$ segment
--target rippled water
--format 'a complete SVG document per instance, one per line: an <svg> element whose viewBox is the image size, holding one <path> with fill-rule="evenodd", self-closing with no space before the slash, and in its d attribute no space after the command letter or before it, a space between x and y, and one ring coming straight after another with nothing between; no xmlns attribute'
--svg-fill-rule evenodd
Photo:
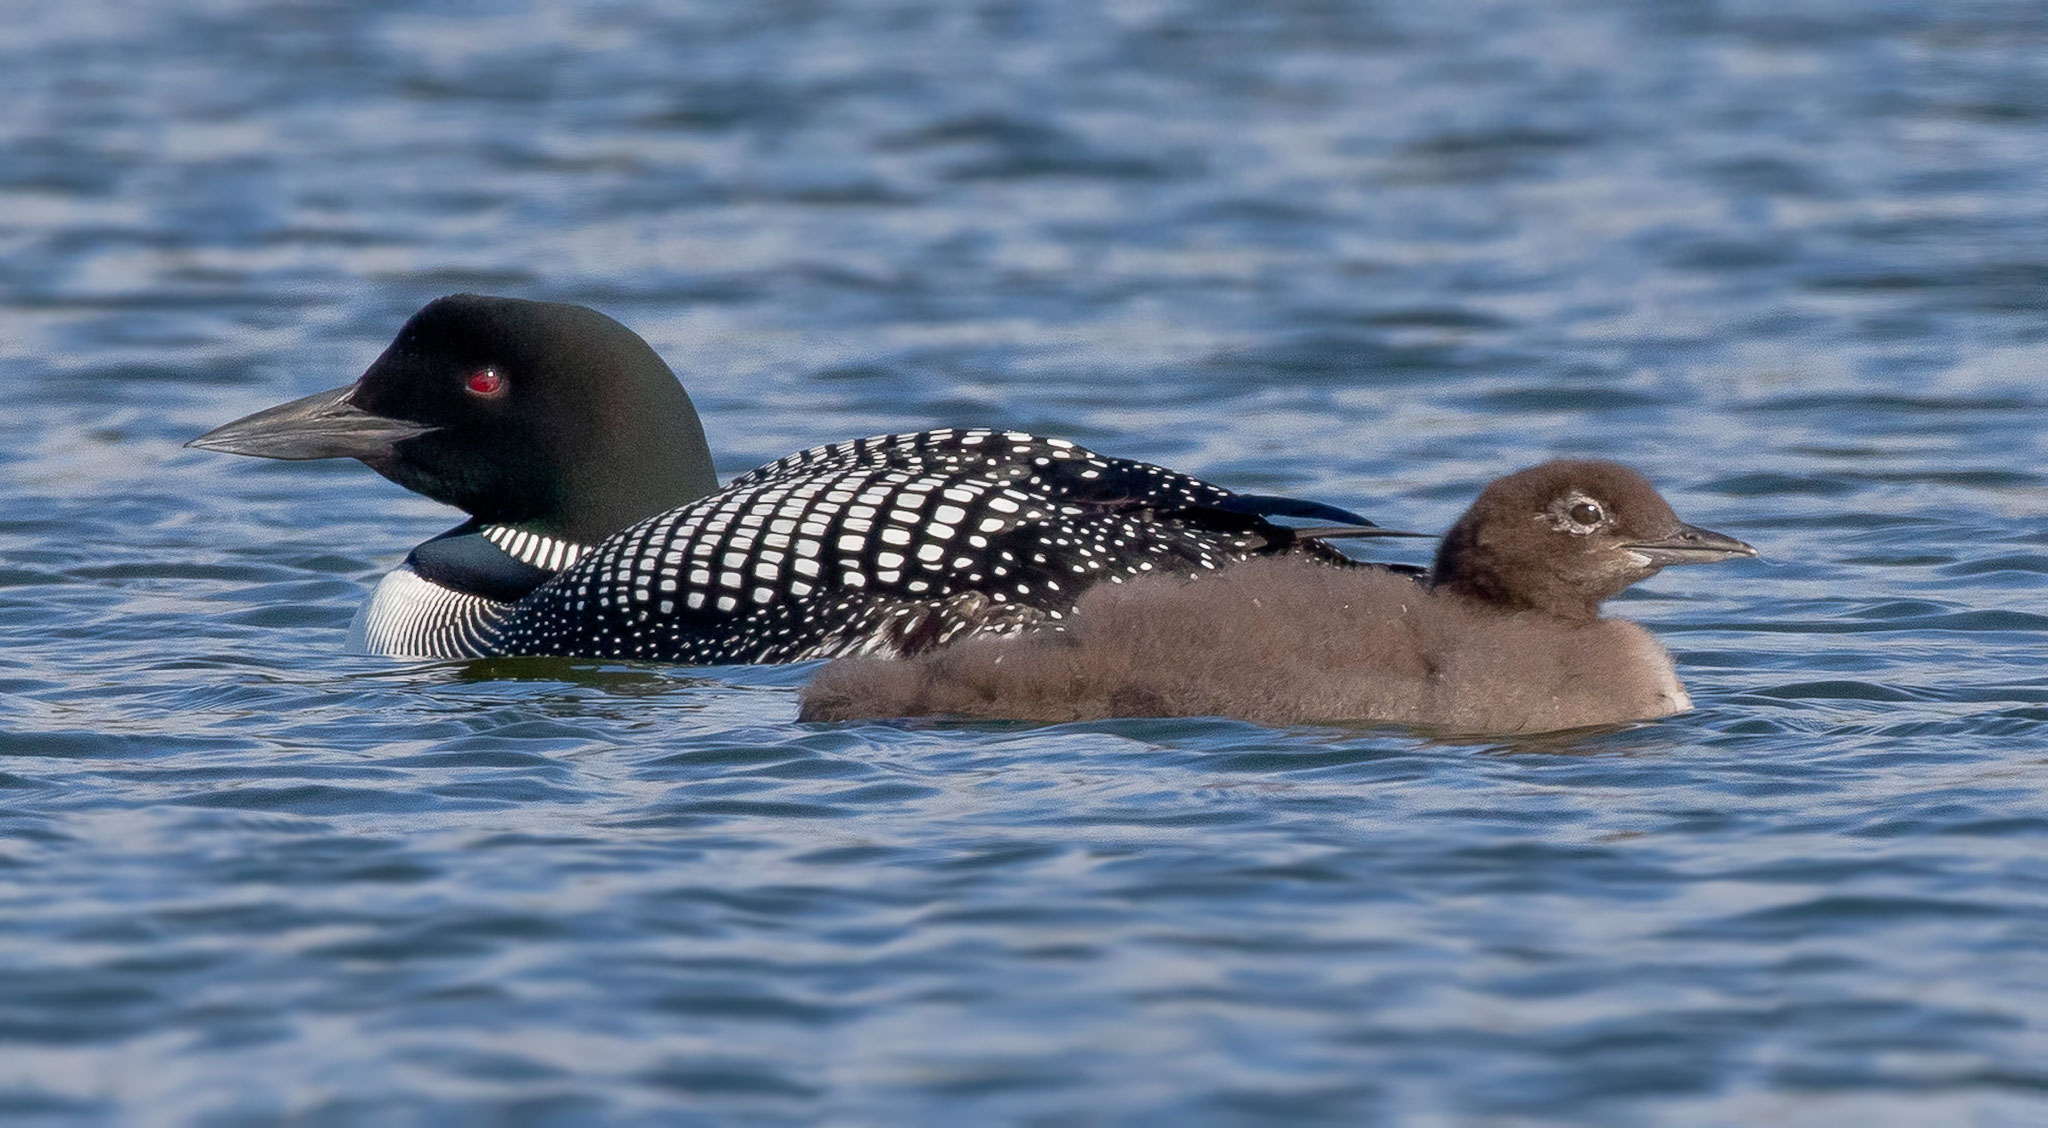
<svg viewBox="0 0 2048 1128"><path fill-rule="evenodd" d="M714 1124L2030 1125L2048 1122L2047 608L2048 15L2035 2L1114 3L437 4L71 1L15 5L0 44L0 870L0 1119L11 1123ZM1700 708L1632 730L1514 743L1436 743L1405 732L1148 720L1066 726L797 726L798 668L692 670L546 661L396 666L338 652L366 583L454 516L352 465L262 464L179 449L182 440L242 412L352 379L418 303L460 288L588 302L642 330L691 386L726 475L817 441L947 423L1026 426L1256 490L1313 495L1406 527L1443 528L1489 475L1562 453L1614 457L1644 469L1688 519L1756 542L1765 560L1667 574L1613 605L1669 642Z"/></svg>

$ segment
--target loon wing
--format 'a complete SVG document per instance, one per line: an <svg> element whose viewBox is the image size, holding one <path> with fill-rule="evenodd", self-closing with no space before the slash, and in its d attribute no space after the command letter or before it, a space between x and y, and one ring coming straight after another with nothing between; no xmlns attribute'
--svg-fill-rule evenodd
<svg viewBox="0 0 2048 1128"><path fill-rule="evenodd" d="M1015 486L1047 501L1106 506L1125 512L1153 509L1158 515L1235 531L1250 529L1271 518L1313 520L1365 530L1335 535L1403 536L1351 511L1319 502L1271 495L1237 493L1192 476L1142 461L1103 456L1067 440L989 429L943 429L925 432L883 435L811 448L755 469L734 480L728 489L812 479L821 474L863 469L893 469L922 474L969 476Z"/></svg>
<svg viewBox="0 0 2048 1128"><path fill-rule="evenodd" d="M1272 550L1270 537L1259 530L1231 531L1103 504L1079 504L1042 494L1027 483L969 474L872 467L759 475L617 533L519 602L494 630L498 653L574 655L708 663L793 661L827 654L914 650L957 634L1007 630L1021 618L1059 618L1087 586L1152 573L1192 575Z"/></svg>
<svg viewBox="0 0 2048 1128"><path fill-rule="evenodd" d="M492 626L496 651L711 663L792 661L839 654L915 652L961 636L1057 624L1087 587L1152 574L1195 576L1256 556L1298 552L1337 566L1354 563L1320 540L1304 539L1265 515L1345 521L1347 530L1376 530L1354 514L1309 502L1244 495L1150 464L1103 457L1069 442L1014 432L947 430L855 440L800 452L742 475L724 489L615 534L527 596Z"/></svg>

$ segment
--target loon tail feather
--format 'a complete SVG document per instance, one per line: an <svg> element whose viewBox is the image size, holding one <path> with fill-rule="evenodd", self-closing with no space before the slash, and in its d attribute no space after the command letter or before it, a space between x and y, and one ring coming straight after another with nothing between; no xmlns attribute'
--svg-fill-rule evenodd
<svg viewBox="0 0 2048 1128"><path fill-rule="evenodd" d="M1287 517L1336 523L1347 526L1378 528L1374 522L1351 511L1319 502L1274 495L1234 493L1205 507L1222 512L1266 518Z"/></svg>
<svg viewBox="0 0 2048 1128"><path fill-rule="evenodd" d="M1341 525L1337 526L1290 527L1289 531L1297 538L1322 540L1354 538L1432 538L1440 535L1392 529L1375 525L1363 528Z"/></svg>

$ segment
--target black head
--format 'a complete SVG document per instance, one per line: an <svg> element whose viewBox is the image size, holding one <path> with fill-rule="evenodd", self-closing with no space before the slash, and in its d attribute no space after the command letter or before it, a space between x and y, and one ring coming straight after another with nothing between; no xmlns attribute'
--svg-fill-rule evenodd
<svg viewBox="0 0 2048 1128"><path fill-rule="evenodd" d="M1683 523L1645 477L1617 463L1593 460L1555 460L1492 481L1440 543L1431 586L1502 608L1540 611L1572 622L1596 619L1601 602L1667 566L1755 556L1754 548L1738 540Z"/></svg>
<svg viewBox="0 0 2048 1128"><path fill-rule="evenodd" d="M437 299L416 313L356 384L275 407L218 428L189 445L228 452L287 459L355 457L404 487L466 511L485 522L513 525L586 543L713 491L716 482L700 422L680 382L643 339L616 321L584 306L464 294Z"/></svg>

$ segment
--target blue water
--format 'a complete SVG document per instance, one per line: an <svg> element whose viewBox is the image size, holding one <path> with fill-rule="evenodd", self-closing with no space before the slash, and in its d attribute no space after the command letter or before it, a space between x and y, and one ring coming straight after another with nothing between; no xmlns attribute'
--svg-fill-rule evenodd
<svg viewBox="0 0 2048 1128"><path fill-rule="evenodd" d="M22 0L0 39L0 1121L10 1124L1667 1125L2040 1125L2048 1110L2048 11L2035 2L1854 0L1333 2L607 3ZM727 476L808 444L950 423L1024 426L1254 490L1315 496L1408 528L1443 529L1488 476L1559 454L1610 456L1643 469L1688 519L1758 544L1764 560L1669 572L1611 605L1668 642L1699 708L1629 730L1532 741L1441 743L1401 731L1138 720L1053 727L796 725L804 667L698 670L559 661L400 665L342 655L344 625L374 577L457 516L349 464L269 464L180 449L182 441L240 413L353 379L417 304L459 289L593 303L646 334L689 384Z"/></svg>

